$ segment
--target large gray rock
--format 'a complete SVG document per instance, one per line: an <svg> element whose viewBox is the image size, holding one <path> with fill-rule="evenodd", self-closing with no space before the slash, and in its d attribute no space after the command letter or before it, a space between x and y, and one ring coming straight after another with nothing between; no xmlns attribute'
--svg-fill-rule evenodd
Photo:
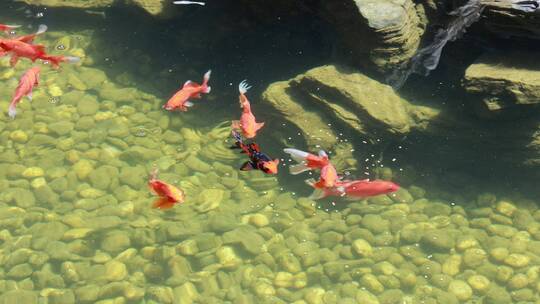
<svg viewBox="0 0 540 304"><path fill-rule="evenodd" d="M269 86L263 94L263 98L294 125L303 131L307 144L313 147L319 145L325 148L331 148L339 142L338 134L341 128L368 138L376 138L380 136L388 136L401 137L416 129L425 130L429 124L439 113L437 109L413 105L396 94L390 86L383 84L360 73L341 67L328 65L315 68L288 81L275 83ZM330 125L337 120L341 123L336 126Z"/></svg>
<svg viewBox="0 0 540 304"><path fill-rule="evenodd" d="M516 8L513 4L514 0L483 0L482 3L487 6L484 14L483 23L486 29L504 38L519 37L519 38L540 39L540 15L538 10L535 12L527 12Z"/></svg>
<svg viewBox="0 0 540 304"><path fill-rule="evenodd" d="M532 52L513 52L507 53L499 52L497 53L490 53L481 57L473 64L466 69L463 85L468 92L477 95L482 101L482 109L491 112L494 114L513 109L522 110L526 107L540 103L540 65L537 54Z"/></svg>
<svg viewBox="0 0 540 304"><path fill-rule="evenodd" d="M411 0L346 0L342 1L323 1L322 5L326 13L324 14L335 26L338 33L342 36L344 41L353 53L356 61L370 68L374 68L380 72L385 72L411 58L417 50L424 31L421 20L418 16L423 14L415 9L415 3Z"/></svg>

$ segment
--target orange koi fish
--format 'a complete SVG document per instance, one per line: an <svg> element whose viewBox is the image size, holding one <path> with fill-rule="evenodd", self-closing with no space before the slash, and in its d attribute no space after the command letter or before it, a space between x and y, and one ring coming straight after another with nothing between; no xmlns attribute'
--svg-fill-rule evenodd
<svg viewBox="0 0 540 304"><path fill-rule="evenodd" d="M232 126L233 130L237 130L241 131L243 136L249 139L255 137L258 130L259 130L264 126L264 122L256 123L256 119L251 110L250 103L245 94L251 87L244 79L239 85L239 99L240 107L243 109L240 120L236 120L232 122Z"/></svg>
<svg viewBox="0 0 540 304"><path fill-rule="evenodd" d="M184 192L180 189L163 181L157 179L158 171L156 167L150 176L148 184L150 188L158 197L154 202L152 206L153 208L164 209L168 209L172 208L175 204L179 204L184 202L185 198Z"/></svg>
<svg viewBox="0 0 540 304"><path fill-rule="evenodd" d="M199 99L203 93L206 94L210 93L211 87L207 85L211 74L211 69L209 71L205 73L203 79L203 83L200 85L190 80L186 81L181 89L172 96L163 107L166 110L170 111L179 110L185 112L190 107L194 105L189 99L195 98Z"/></svg>
<svg viewBox="0 0 540 304"><path fill-rule="evenodd" d="M8 109L8 114L11 119L14 119L16 115L16 108L17 104L21 101L24 96L27 96L31 101L33 88L39 84L39 79L40 67L33 67L23 74L16 89L11 102Z"/></svg>

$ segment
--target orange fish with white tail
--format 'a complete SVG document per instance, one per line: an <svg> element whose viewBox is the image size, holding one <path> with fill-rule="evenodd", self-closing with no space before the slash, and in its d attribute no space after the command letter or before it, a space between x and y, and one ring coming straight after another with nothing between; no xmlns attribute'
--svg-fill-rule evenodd
<svg viewBox="0 0 540 304"><path fill-rule="evenodd" d="M204 74L203 81L200 85L190 80L186 81L181 89L171 97L163 107L166 110L170 111L179 110L184 112L194 105L190 100L195 98L197 99L201 98L201 94L207 94L211 92L211 88L208 84L209 78L210 80L211 70L210 70Z"/></svg>
<svg viewBox="0 0 540 304"><path fill-rule="evenodd" d="M325 151L321 150L319 151L318 155L311 154L311 153L292 148L287 148L282 151L290 155L290 157L298 163L294 165L289 166L289 170L291 174L296 175L301 173L307 171L315 169L321 169L326 166L330 164L328 156Z"/></svg>
<svg viewBox="0 0 540 304"><path fill-rule="evenodd" d="M319 181L316 182L311 180L310 184L316 189L320 189L331 188L335 186L336 184L340 179L336 170L334 166L330 163L328 163L328 164L321 168L320 176Z"/></svg>
<svg viewBox="0 0 540 304"><path fill-rule="evenodd" d="M242 135L246 138L250 139L255 137L258 131L264 126L264 122L256 122L256 119L251 110L251 105L245 94L251 87L244 79L239 85L239 102L242 109L242 114L240 120L236 120L232 122L232 126L233 130L237 130L241 131Z"/></svg>
<svg viewBox="0 0 540 304"><path fill-rule="evenodd" d="M17 104L21 101L24 96L27 96L31 101L32 97L32 92L35 86L39 85L39 79L40 67L33 67L23 74L16 89L8 109L8 114L10 118L14 119L16 115L17 111L16 110Z"/></svg>
<svg viewBox="0 0 540 304"><path fill-rule="evenodd" d="M179 204L184 202L185 198L184 192L180 189L163 181L162 181L157 178L158 172L157 167L151 174L149 179L148 184L151 189L158 197L153 204L153 208L164 209L168 209L172 208L175 204Z"/></svg>
<svg viewBox="0 0 540 304"><path fill-rule="evenodd" d="M69 56L60 56L48 55L44 55L39 58L50 63L52 67L52 68L57 69L59 68L60 63L66 62L67 63L76 63L80 62L80 58L79 57Z"/></svg>

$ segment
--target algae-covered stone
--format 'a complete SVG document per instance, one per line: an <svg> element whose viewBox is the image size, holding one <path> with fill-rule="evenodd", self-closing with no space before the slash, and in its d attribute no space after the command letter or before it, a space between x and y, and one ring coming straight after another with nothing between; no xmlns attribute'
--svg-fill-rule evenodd
<svg viewBox="0 0 540 304"><path fill-rule="evenodd" d="M484 262L487 257L487 253L482 249L478 248L472 248L466 250L463 255L463 261L464 265L470 268L474 268L479 266Z"/></svg>
<svg viewBox="0 0 540 304"><path fill-rule="evenodd" d="M352 243L352 247L357 254L361 257L370 257L373 253L373 249L371 245L366 241L362 239L357 239Z"/></svg>
<svg viewBox="0 0 540 304"><path fill-rule="evenodd" d="M202 212L207 212L216 208L219 207L224 196L224 191L220 189L205 189L199 193L198 198L198 205L195 207L197 211Z"/></svg>
<svg viewBox="0 0 540 304"><path fill-rule="evenodd" d="M320 243L321 247L328 248L332 248L343 241L343 235L334 231L328 231L324 233L323 233L320 238Z"/></svg>
<svg viewBox="0 0 540 304"><path fill-rule="evenodd" d="M197 242L195 240L189 239L178 244L176 247L179 253L183 255L195 255L199 250L197 246Z"/></svg>
<svg viewBox="0 0 540 304"><path fill-rule="evenodd" d="M74 128L74 124L70 122L66 121L61 121L59 122L53 123L48 126L50 131L54 134L58 136L63 136L69 134Z"/></svg>
<svg viewBox="0 0 540 304"><path fill-rule="evenodd" d="M93 170L93 166L91 162L83 159L83 160L78 161L73 167L74 170L77 176L80 180L82 180L86 179Z"/></svg>
<svg viewBox="0 0 540 304"><path fill-rule="evenodd" d="M511 303L512 300L509 293L503 288L496 286L492 286L487 292L484 298L484 303L487 304L506 304Z"/></svg>
<svg viewBox="0 0 540 304"><path fill-rule="evenodd" d="M471 298L473 293L472 289L471 288L465 281L459 280L455 280L451 282L450 283L448 287L448 291L456 296L456 298L460 300L461 301L465 301Z"/></svg>
<svg viewBox="0 0 540 304"><path fill-rule="evenodd" d="M32 266L30 264L24 263L26 264L20 264L13 267L7 272L7 277L18 280L28 277L32 274L33 270Z"/></svg>
<svg viewBox="0 0 540 304"><path fill-rule="evenodd" d="M527 256L522 254L510 254L504 259L504 263L515 268L519 268L524 267L528 265L530 261L530 257Z"/></svg>
<svg viewBox="0 0 540 304"><path fill-rule="evenodd" d="M227 269L233 269L239 266L242 262L242 261L236 254L233 248L232 247L224 246L225 247L220 247L216 252L216 254L222 266Z"/></svg>
<svg viewBox="0 0 540 304"><path fill-rule="evenodd" d="M358 290L355 297L357 302L357 303L370 304L378 304L380 303L376 296L374 295L370 292L366 290Z"/></svg>
<svg viewBox="0 0 540 304"><path fill-rule="evenodd" d="M134 166L132 167L122 167L119 177L120 182L129 186L136 189L137 188L142 187L148 174L145 169L141 166Z"/></svg>
<svg viewBox="0 0 540 304"><path fill-rule="evenodd" d="M82 99L78 101L77 105L77 109L78 113L82 116L89 115L94 115L99 109L99 104L95 97L91 95L85 95Z"/></svg>
<svg viewBox="0 0 540 304"><path fill-rule="evenodd" d="M521 289L522 288L526 287L529 283L528 277L524 274L523 273L519 273L510 278L510 279L507 284L508 289L513 290Z"/></svg>
<svg viewBox="0 0 540 304"><path fill-rule="evenodd" d="M208 163L201 160L194 156L189 156L184 162L185 165L192 170L198 172L207 173L211 171L212 169L211 165L208 164Z"/></svg>
<svg viewBox="0 0 540 304"><path fill-rule="evenodd" d="M180 286L175 288L174 289L173 294L174 292L174 298L176 299L176 303L189 304L195 303L195 301L197 301L200 296L194 284L190 282L187 282Z"/></svg>
<svg viewBox="0 0 540 304"><path fill-rule="evenodd" d="M240 227L233 230L225 233L222 238L224 244L239 244L248 252L255 255L260 253L264 244L264 240L259 234L252 230L244 227Z"/></svg>
<svg viewBox="0 0 540 304"><path fill-rule="evenodd" d="M89 175L89 180L93 187L102 190L107 190L111 183L112 179L118 175L118 169L114 167L110 166L102 166L92 171Z"/></svg>
<svg viewBox="0 0 540 304"><path fill-rule="evenodd" d="M105 264L105 276L108 281L120 281L124 279L127 275L127 269L125 264L114 260L110 261Z"/></svg>
<svg viewBox="0 0 540 304"><path fill-rule="evenodd" d="M498 247L491 249L490 254L491 258L496 261L498 262L502 262L507 258L509 254L509 250L507 248L503 247Z"/></svg>
<svg viewBox="0 0 540 304"><path fill-rule="evenodd" d="M3 291L0 297L0 304L13 304L17 303L26 304L38 304L38 295L36 292L27 290L21 290L13 289L15 290Z"/></svg>
<svg viewBox="0 0 540 304"><path fill-rule="evenodd" d="M364 287L370 291L376 294L380 294L384 291L384 287L380 282L374 275L370 274L365 274L360 280L360 286Z"/></svg>
<svg viewBox="0 0 540 304"><path fill-rule="evenodd" d="M445 260L442 266L442 272L451 276L453 276L457 275L460 271L461 266L462 262L462 257L459 255L451 255L450 257Z"/></svg>
<svg viewBox="0 0 540 304"><path fill-rule="evenodd" d="M31 206L35 205L36 199L33 193L30 191L26 189L20 188L12 188L5 192L5 194L12 199L7 199L9 200L13 200L17 206L21 207L22 208L27 208Z"/></svg>
<svg viewBox="0 0 540 304"><path fill-rule="evenodd" d="M486 292L489 288L491 283L489 279L487 277L480 275L471 275L467 280L468 283L472 288L475 291L482 294Z"/></svg>
<svg viewBox="0 0 540 304"><path fill-rule="evenodd" d="M447 252L455 246L455 241L453 237L447 231L438 229L436 230L430 230L425 232L422 237L421 240L422 245L432 250L443 252Z"/></svg>
<svg viewBox="0 0 540 304"><path fill-rule="evenodd" d="M114 254L118 253L130 247L131 242L129 237L125 233L121 231L113 231L105 236L101 243L101 248L105 251Z"/></svg>
<svg viewBox="0 0 540 304"><path fill-rule="evenodd" d="M88 228L74 228L76 229L72 229L65 232L62 238L64 240L72 240L85 238L94 231L94 229Z"/></svg>
<svg viewBox="0 0 540 304"><path fill-rule="evenodd" d="M290 273L281 271L279 273L278 271L274 279L274 285L277 287L290 288L293 284L294 275Z"/></svg>
<svg viewBox="0 0 540 304"><path fill-rule="evenodd" d="M27 133L21 130L16 130L12 132L11 131L9 138L15 142L20 143L25 143L27 142L29 137Z"/></svg>
<svg viewBox="0 0 540 304"><path fill-rule="evenodd" d="M100 288L97 285L91 284L85 286L79 287L74 290L75 295L78 302L93 302L97 300L99 296L100 292Z"/></svg>

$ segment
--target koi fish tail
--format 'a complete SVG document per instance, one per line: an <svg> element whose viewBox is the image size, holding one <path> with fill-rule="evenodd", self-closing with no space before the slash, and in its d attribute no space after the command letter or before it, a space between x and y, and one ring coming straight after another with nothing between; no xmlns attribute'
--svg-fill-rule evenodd
<svg viewBox="0 0 540 304"><path fill-rule="evenodd" d="M207 85L211 75L211 70L209 70L204 74L202 88L203 86L203 93L210 93L211 91L211 87Z"/></svg>
<svg viewBox="0 0 540 304"><path fill-rule="evenodd" d="M284 152L290 155L291 158L296 161L296 162L301 163L305 161L309 154L310 153L306 152L296 149L292 148L283 149Z"/></svg>
<svg viewBox="0 0 540 304"><path fill-rule="evenodd" d="M70 63L77 63L81 61L81 58L80 57L72 56L67 56L63 58L62 61Z"/></svg>
<svg viewBox="0 0 540 304"><path fill-rule="evenodd" d="M8 114L11 119L15 119L16 113L17 113L16 109L16 105L13 103L12 102L9 106L8 110Z"/></svg>
<svg viewBox="0 0 540 304"><path fill-rule="evenodd" d="M5 32L9 32L7 31L11 30L21 27L21 25L5 25L4 33Z"/></svg>
<svg viewBox="0 0 540 304"><path fill-rule="evenodd" d="M40 24L38 28L38 30L35 34L35 35L39 35L45 33L48 29L47 25L43 24Z"/></svg>
<svg viewBox="0 0 540 304"><path fill-rule="evenodd" d="M162 209L169 209L173 207L174 206L174 202L170 201L167 197L159 197L153 202L152 206L153 208Z"/></svg>
<svg viewBox="0 0 540 304"><path fill-rule="evenodd" d="M295 175L311 170L311 168L307 167L308 166L304 163L299 163L301 164L291 165L289 166L289 170L290 174Z"/></svg>
<svg viewBox="0 0 540 304"><path fill-rule="evenodd" d="M238 87L239 89L239 93L241 94L245 94L251 87L247 82L247 80L244 80L240 82Z"/></svg>

